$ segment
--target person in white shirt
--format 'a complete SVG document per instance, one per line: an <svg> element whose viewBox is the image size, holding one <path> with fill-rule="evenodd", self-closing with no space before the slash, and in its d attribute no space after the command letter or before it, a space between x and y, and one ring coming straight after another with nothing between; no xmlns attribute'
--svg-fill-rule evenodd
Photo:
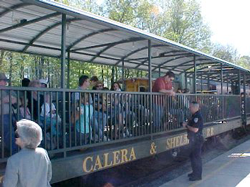
<svg viewBox="0 0 250 187"><path fill-rule="evenodd" d="M40 126L34 122L29 120L24 119L17 122L17 129L15 132L15 142L21 149L21 151L15 154L8 159L5 173L3 183L3 187L47 187L51 187L50 183L52 176L52 168L50 160L48 156L47 151L42 148L38 148L42 140L42 130Z"/></svg>
<svg viewBox="0 0 250 187"><path fill-rule="evenodd" d="M56 109L55 105L51 102L51 96L50 94L46 94L45 97L45 101L43 105L41 107L40 120L42 124L43 129L46 130L46 141L48 141L48 144L46 145L50 146L51 136L52 134L52 147L47 147L47 149L51 148L52 149L56 148L57 140L57 136L62 134L61 131L61 119L59 115L59 114L56 113ZM42 144L43 146L43 143Z"/></svg>

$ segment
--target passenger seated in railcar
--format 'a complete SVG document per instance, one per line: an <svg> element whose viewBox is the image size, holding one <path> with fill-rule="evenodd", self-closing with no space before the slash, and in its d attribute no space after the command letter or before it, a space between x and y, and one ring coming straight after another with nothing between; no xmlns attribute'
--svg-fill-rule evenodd
<svg viewBox="0 0 250 187"><path fill-rule="evenodd" d="M190 90L188 88L184 88L182 92L185 94L190 94Z"/></svg>
<svg viewBox="0 0 250 187"><path fill-rule="evenodd" d="M21 102L20 109L19 107L20 114L19 119L26 119L31 120L31 115L30 111L28 107L28 99L25 99L23 96L20 100ZM26 104L25 102L26 100Z"/></svg>
<svg viewBox="0 0 250 187"><path fill-rule="evenodd" d="M87 94L83 93L81 93L81 96L80 107L77 107L77 109L74 115L72 115L71 121L73 125L75 125L76 130L77 134L76 133L77 140L76 144L79 145L83 144L87 144L90 142L92 133L92 128L91 123L93 116L93 107ZM87 140L86 142L84 141ZM83 142L80 142L81 141Z"/></svg>
<svg viewBox="0 0 250 187"><path fill-rule="evenodd" d="M134 96L128 95L126 96L123 105L125 117L127 124L133 124L129 126L129 127L127 134L127 135L131 136L128 132L129 132L133 131L134 133L132 134L134 135L138 135L139 131L142 127L142 126L146 125L149 121L149 114L150 116L149 110L149 106L147 106L147 100L145 103L146 95L141 95L137 94L139 95L132 95ZM134 132L133 130L133 128L137 128L136 132L135 130ZM142 89L141 91L143 92L146 91Z"/></svg>
<svg viewBox="0 0 250 187"><path fill-rule="evenodd" d="M104 142L105 141L108 139L104 136L103 129L104 129L102 124L98 123L98 122L94 116L92 115L91 121L90 123L92 127L92 128L95 133L92 138L96 141L99 139L101 142L103 138ZM88 76L86 75L82 75L79 79L79 85L78 90L86 90L88 89L90 85L90 81ZM72 105L72 109L73 113L71 114L74 114L78 106L79 108L80 106L80 92L75 92L77 93L72 93L72 102L71 100ZM93 100L92 95L94 94L85 93L89 99L88 103L93 106Z"/></svg>
<svg viewBox="0 0 250 187"><path fill-rule="evenodd" d="M53 104L51 100L52 100L51 96L48 94L46 94L45 97L45 101L43 105L41 107L40 120L42 124L45 124L46 121L46 124L47 128L46 128L49 133L51 131L48 129L51 129L52 135L55 136L56 136L58 132L58 134L61 134L60 130L61 118L59 115L60 114L57 114L55 105ZM57 130L57 124L58 125L59 133ZM51 125L53 126L50 126Z"/></svg>
<svg viewBox="0 0 250 187"><path fill-rule="evenodd" d="M44 96L42 95L37 91L27 91L28 105L28 107L31 113L31 117L33 113L33 118L32 120L39 123L38 121L38 117L40 114L40 109L42 105L44 102ZM37 88L41 88L41 85L39 81L38 80L34 80L29 83L29 87ZM33 103L33 107L32 105Z"/></svg>
<svg viewBox="0 0 250 187"><path fill-rule="evenodd" d="M179 120L178 124L179 123L180 123L184 121L184 119L186 119L191 115L189 111L189 108L190 100L189 96L186 95L184 95L189 93L189 89L185 88L186 89L183 89L181 93L183 93L182 95L178 95L174 98L175 102L176 102L173 110L176 110L175 115L177 115L177 117L181 117L182 120ZM181 90L180 87L179 89Z"/></svg>
<svg viewBox="0 0 250 187"><path fill-rule="evenodd" d="M7 90L1 90L0 99L0 120L3 120L3 123L0 128L1 130L3 129L3 132L0 133L0 135L4 134L3 141L4 139L4 142L5 150L10 151L11 146L12 148L12 152L14 153L18 151L18 148L15 143L14 132L16 128L15 121L16 123L15 115L12 108L17 102L17 97L15 92ZM9 80L5 75L4 73L0 73L0 87L6 87L9 81ZM10 143L10 138L12 138L12 140Z"/></svg>
<svg viewBox="0 0 250 187"><path fill-rule="evenodd" d="M211 118L213 117L211 111L212 113L211 108L213 108L212 104L213 105L214 104L211 100L210 98L206 98L206 97L202 99L198 97L197 99L197 103L198 103L200 107L200 111L202 114L204 121L204 122L208 122L213 120Z"/></svg>
<svg viewBox="0 0 250 187"><path fill-rule="evenodd" d="M135 115L140 117L139 121L140 119L140 125L145 125L149 123L149 114L150 116L148 103L149 102L145 101L146 95L139 95L139 97L137 103L137 113L139 114ZM147 91L145 87L140 87L140 92L145 92Z"/></svg>
<svg viewBox="0 0 250 187"><path fill-rule="evenodd" d="M90 85L94 91L95 86L96 88L97 83L99 80L97 76L92 76L90 80Z"/></svg>
<svg viewBox="0 0 250 187"><path fill-rule="evenodd" d="M107 117L106 110L107 112L106 103L104 101L104 94L100 93L96 93L98 94L92 94L93 99L94 103L93 102L94 108L94 113L93 117L95 121L99 127L99 129L102 133L105 142L107 139L107 137L103 135L104 128L107 126ZM104 85L101 81L97 81L95 87L94 85L93 90L103 90ZM102 136L101 135L100 140L102 140Z"/></svg>
<svg viewBox="0 0 250 187"><path fill-rule="evenodd" d="M41 85L41 88L47 88L48 86L48 81L44 79L40 79L39 81Z"/></svg>
<svg viewBox="0 0 250 187"><path fill-rule="evenodd" d="M117 82L113 82L111 86L111 91L122 91L120 84Z"/></svg>
<svg viewBox="0 0 250 187"><path fill-rule="evenodd" d="M28 87L30 82L31 81L27 78L22 79L22 83L21 81L22 87Z"/></svg>
<svg viewBox="0 0 250 187"><path fill-rule="evenodd" d="M183 92L181 88L178 88L176 92L177 93L182 94L180 93L184 93Z"/></svg>
<svg viewBox="0 0 250 187"><path fill-rule="evenodd" d="M109 122L111 127L114 126L114 134L115 134L113 138L117 139L120 135L118 134L123 132L124 125L123 124L123 109L121 101L121 94L113 93L112 93L108 99L110 100L108 102L110 103L108 107L107 108L107 113L109 117Z"/></svg>

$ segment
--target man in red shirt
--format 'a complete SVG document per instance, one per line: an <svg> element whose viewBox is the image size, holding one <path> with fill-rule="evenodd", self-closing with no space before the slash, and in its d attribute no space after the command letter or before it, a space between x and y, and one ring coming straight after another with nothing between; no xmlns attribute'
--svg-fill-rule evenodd
<svg viewBox="0 0 250 187"><path fill-rule="evenodd" d="M160 128L161 130L162 125L165 123L166 119L166 113L168 112L173 115L177 115L177 120L180 125L182 125L184 119L183 112L178 108L173 107L172 98L170 97L164 97L164 95L154 95L153 98L153 109L154 117L153 115L154 128ZM175 96L175 91L174 93L172 82L174 81L175 75L173 72L169 71L163 77L159 77L155 82L152 91L155 92L159 92L169 96ZM166 106L169 104L170 108ZM167 107L168 111L165 111ZM156 129L155 132L157 131Z"/></svg>
<svg viewBox="0 0 250 187"><path fill-rule="evenodd" d="M167 72L165 76L157 78L152 89L153 92L158 92L166 94L171 96L175 96L175 92L173 91L173 87L172 83L175 78L175 74L173 72L169 71L170 72Z"/></svg>

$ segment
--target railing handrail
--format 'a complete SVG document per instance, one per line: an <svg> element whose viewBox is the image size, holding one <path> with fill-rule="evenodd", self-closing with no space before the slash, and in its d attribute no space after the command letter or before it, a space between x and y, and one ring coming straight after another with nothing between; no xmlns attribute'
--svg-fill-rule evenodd
<svg viewBox="0 0 250 187"><path fill-rule="evenodd" d="M135 92L121 91L103 90L90 90L86 89L86 90L77 89L72 89L54 88L46 88L28 87L18 87L4 86L0 86L0 90L5 90L24 91L31 91L50 92L64 92L62 91L69 92L73 92L78 93L76 92L87 93L105 93L124 94L131 94L146 95L150 94L155 95L165 95L165 94L157 92ZM197 94L187 93L189 94L183 93L176 93L177 96L209 96L228 97L239 97L242 95L233 95L225 94L221 95L217 94ZM250 96L249 97L250 99Z"/></svg>

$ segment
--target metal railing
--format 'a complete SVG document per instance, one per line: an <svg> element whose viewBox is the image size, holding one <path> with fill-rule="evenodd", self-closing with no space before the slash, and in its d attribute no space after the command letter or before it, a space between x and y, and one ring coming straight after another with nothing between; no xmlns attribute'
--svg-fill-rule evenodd
<svg viewBox="0 0 250 187"><path fill-rule="evenodd" d="M23 88L1 87L0 92L0 115L1 127L0 131L1 147L0 162L4 162L11 155L18 151L17 147L14 142L15 121L22 119L30 119L36 122L42 127L43 133L43 140L41 145L51 153L61 153L66 157L66 153L86 147L90 147L119 142L120 141L137 139L161 132L165 132L181 128L181 123L190 116L189 109L190 102L195 101L199 102L202 114L205 122L216 122L235 117L240 117L240 96L226 95L200 95L202 94L178 95L172 97L156 93L150 93L101 91L49 89L35 88ZM65 94L65 102L63 102L63 94ZM152 96L152 104L150 101Z"/></svg>

